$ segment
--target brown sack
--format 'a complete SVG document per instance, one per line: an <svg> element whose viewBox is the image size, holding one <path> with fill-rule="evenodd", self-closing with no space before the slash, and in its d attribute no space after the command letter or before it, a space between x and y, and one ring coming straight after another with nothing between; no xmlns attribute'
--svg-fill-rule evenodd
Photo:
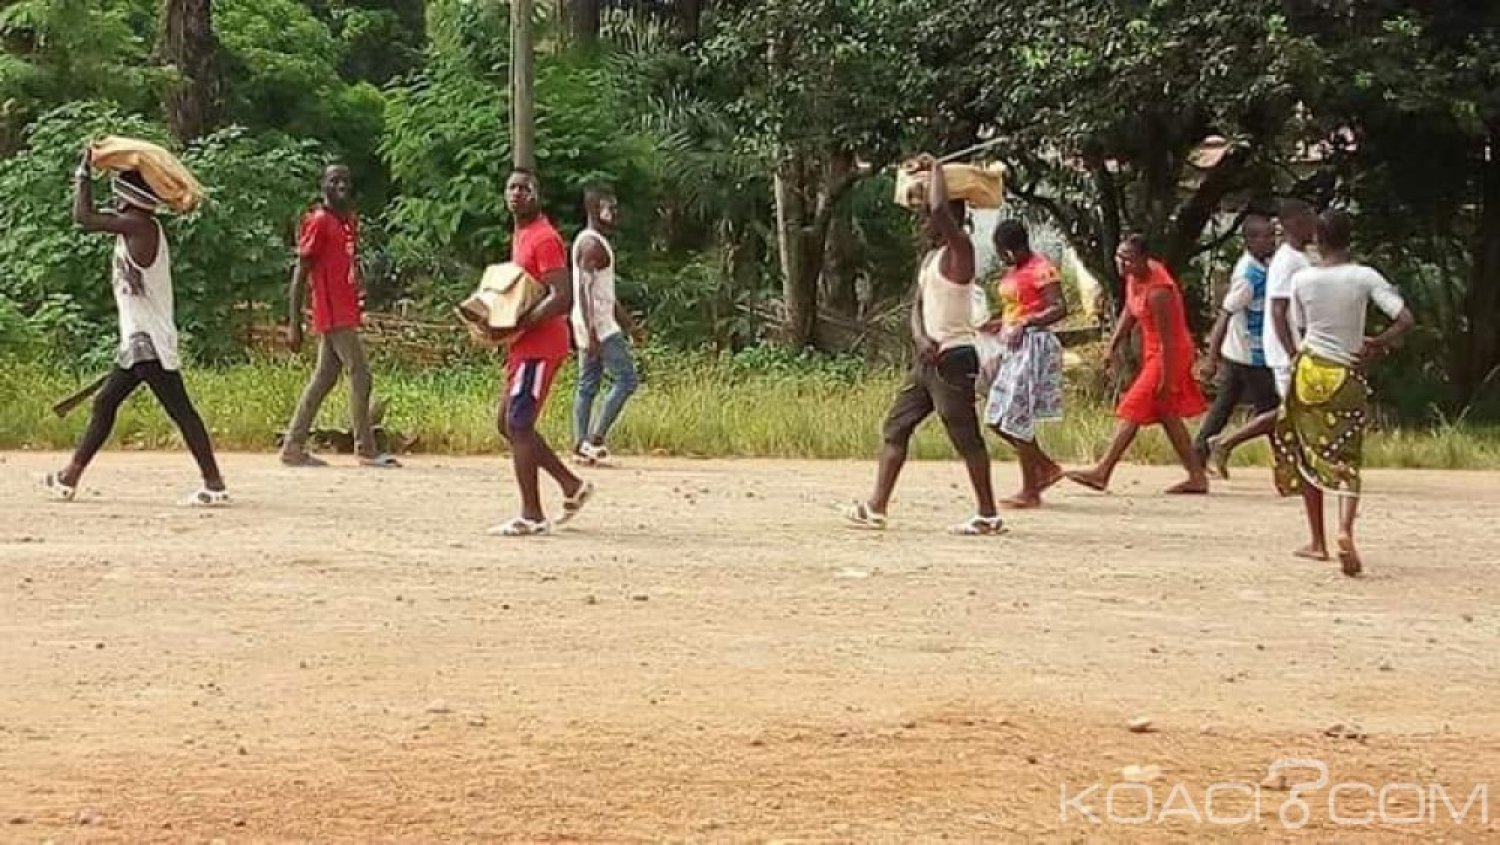
<svg viewBox="0 0 1500 845"><path fill-rule="evenodd" d="M475 292L454 309L476 340L486 345L509 343L515 339L517 326L521 318L545 296L545 288L517 264L507 262L487 267Z"/></svg>
<svg viewBox="0 0 1500 845"><path fill-rule="evenodd" d="M192 174L173 154L156 144L136 139L111 136L107 136L90 145L90 159L92 166L101 170L118 171L138 170L152 190L167 206L180 213L191 211L198 206L204 195L204 189Z"/></svg>
<svg viewBox="0 0 1500 845"><path fill-rule="evenodd" d="M949 199L962 200L975 209L998 209L1004 201L1003 165L944 164L943 171ZM898 167L894 199L897 204L910 209L918 208L926 202L929 173L920 169L914 158Z"/></svg>

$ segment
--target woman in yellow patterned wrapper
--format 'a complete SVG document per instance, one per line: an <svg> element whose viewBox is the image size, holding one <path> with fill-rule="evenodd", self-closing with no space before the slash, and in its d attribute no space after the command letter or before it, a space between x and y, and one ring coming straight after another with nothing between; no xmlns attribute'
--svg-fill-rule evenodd
<svg viewBox="0 0 1500 845"><path fill-rule="evenodd" d="M1354 541L1354 523L1357 515L1364 432L1368 422L1370 389L1362 370L1387 352L1392 343L1415 324L1399 292L1376 270L1354 262L1350 256L1352 221L1343 211L1326 211L1318 224L1319 265L1299 272L1292 279L1292 305L1301 315L1305 333L1293 366L1292 383L1273 435L1276 485L1282 495L1302 494L1312 541L1295 555L1322 562L1329 559L1324 523L1324 494L1334 495L1340 503L1340 526L1337 546L1342 572L1353 577L1363 570ZM1372 302L1395 322L1385 332L1373 337L1365 337L1366 314ZM1276 330L1289 349L1290 328L1285 319L1277 320Z"/></svg>

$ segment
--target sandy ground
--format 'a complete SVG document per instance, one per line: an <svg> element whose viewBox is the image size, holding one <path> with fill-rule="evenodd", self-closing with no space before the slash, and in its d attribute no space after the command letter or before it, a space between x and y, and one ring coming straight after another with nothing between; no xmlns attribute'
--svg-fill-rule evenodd
<svg viewBox="0 0 1500 845"><path fill-rule="evenodd" d="M1112 496L1059 488L1048 510L1014 516L1007 538L952 538L940 530L968 513L956 465L929 462L908 468L886 534L842 529L832 506L866 490L871 463L642 460L594 473L601 496L575 523L549 539L488 539L482 530L515 507L503 461L417 457L402 471L280 469L269 456L227 456L235 508L204 513L171 506L193 477L185 454L103 454L76 504L45 503L29 487L58 455L0 455L0 842L844 841L1055 841L1382 840L1434 834L1465 842L1500 841L1500 540L1500 474L1371 473L1363 523L1368 576L1357 581L1286 555L1300 540L1300 505L1271 497L1266 472L1244 471L1206 500L1158 496L1172 472L1125 466ZM1316 761L1287 771L1291 785L1329 782L1295 796L1261 780L1282 757ZM1133 786L1124 768L1160 767ZM996 466L1002 491L1014 482L1014 466ZM1137 716L1153 720L1150 733L1126 729ZM1336 722L1352 737L1323 735Z"/></svg>

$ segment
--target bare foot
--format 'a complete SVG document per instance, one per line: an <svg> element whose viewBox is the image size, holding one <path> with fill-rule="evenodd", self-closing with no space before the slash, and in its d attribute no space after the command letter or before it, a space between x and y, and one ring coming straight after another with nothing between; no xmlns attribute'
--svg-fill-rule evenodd
<svg viewBox="0 0 1500 845"><path fill-rule="evenodd" d="M1201 495L1209 493L1209 484L1207 478L1195 479L1191 478L1171 487L1167 488L1164 492L1169 495Z"/></svg>
<svg viewBox="0 0 1500 845"><path fill-rule="evenodd" d="M1309 544L1311 545L1298 549L1293 553L1295 557L1307 560L1321 562L1326 562L1330 559L1326 548Z"/></svg>
<svg viewBox="0 0 1500 845"><path fill-rule="evenodd" d="M1056 464L1052 464L1043 471L1041 482L1038 485L1036 492L1038 500L1043 492L1044 493L1061 481L1065 476L1064 470Z"/></svg>
<svg viewBox="0 0 1500 845"><path fill-rule="evenodd" d="M1108 492L1108 480L1100 476L1096 470L1088 470L1086 471L1071 471L1064 474L1067 479L1097 492Z"/></svg>
<svg viewBox="0 0 1500 845"><path fill-rule="evenodd" d="M1362 562L1355 547L1352 537L1342 536L1337 540L1338 550L1338 557L1343 574L1350 577L1358 576L1362 571Z"/></svg>
<svg viewBox="0 0 1500 845"><path fill-rule="evenodd" d="M1025 490L1010 497L1002 499L998 503L1001 508L1013 510L1035 509L1043 505L1040 495Z"/></svg>

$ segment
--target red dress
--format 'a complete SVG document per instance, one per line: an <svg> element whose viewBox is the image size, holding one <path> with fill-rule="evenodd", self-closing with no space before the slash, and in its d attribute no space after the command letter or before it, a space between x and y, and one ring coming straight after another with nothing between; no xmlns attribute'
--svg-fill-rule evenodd
<svg viewBox="0 0 1500 845"><path fill-rule="evenodd" d="M1157 423L1164 417L1190 418L1202 414L1208 404L1193 375L1194 346L1187 324L1182 296L1177 284L1165 267L1155 260L1150 260L1148 274L1143 278L1131 277L1127 279L1126 307L1137 322L1141 333L1143 361L1139 374L1118 405L1117 417L1141 426ZM1148 299L1156 290L1166 290L1170 295L1167 325L1158 325ZM1165 351L1169 343L1174 354L1171 371L1166 373L1167 396L1158 400L1157 389L1167 364Z"/></svg>

